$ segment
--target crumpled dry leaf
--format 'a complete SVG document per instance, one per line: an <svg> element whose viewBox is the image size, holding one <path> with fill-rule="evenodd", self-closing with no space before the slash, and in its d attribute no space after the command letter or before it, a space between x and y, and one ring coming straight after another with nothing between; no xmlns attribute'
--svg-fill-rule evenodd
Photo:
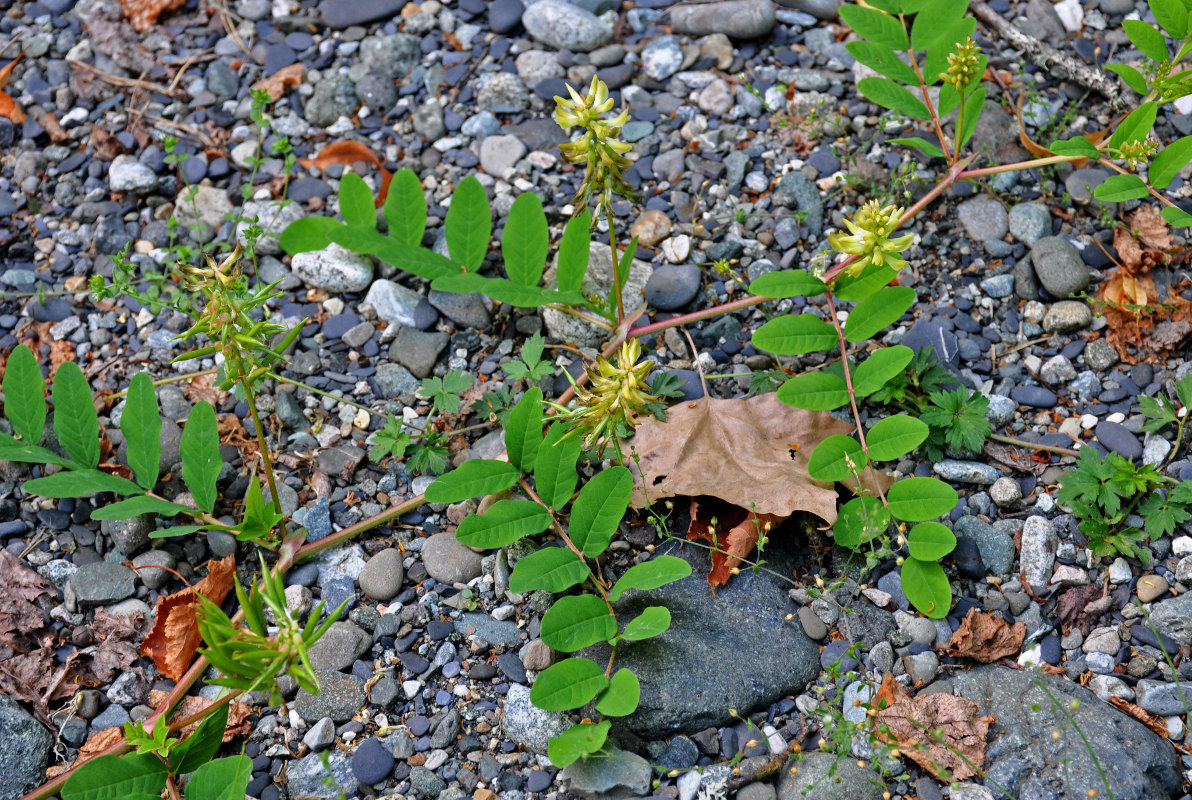
<svg viewBox="0 0 1192 800"><path fill-rule="evenodd" d="M192 379L186 382L182 390L187 398L196 403L205 401L217 408L227 399L229 393L216 387L216 376L212 374L206 374Z"/></svg>
<svg viewBox="0 0 1192 800"><path fill-rule="evenodd" d="M316 158L299 160L299 164L306 168L316 167L322 169L334 164L348 165L359 162L364 162L376 165L380 171L382 180L379 192L375 200L376 207L381 207L385 202L392 174L384 165L383 161L363 142L351 140L330 143L322 149Z"/></svg>
<svg viewBox="0 0 1192 800"><path fill-rule="evenodd" d="M33 704L35 708L42 709L47 701L46 694L53 678L53 654L54 639L46 625L47 620L41 609L32 602L43 594L57 595L54 587L9 551L0 549L0 631L0 689L15 697Z"/></svg>
<svg viewBox="0 0 1192 800"><path fill-rule="evenodd" d="M949 645L949 651L953 656L968 658L984 663L992 663L1002 658L1018 656L1026 633L1026 625L1020 622L1010 625L1004 620L991 614L972 608L954 633Z"/></svg>
<svg viewBox="0 0 1192 800"><path fill-rule="evenodd" d="M247 734L251 729L250 717L253 709L244 702L233 701L229 707L228 725L224 732L223 741L227 743L238 735ZM187 695L177 705L171 717L173 721L181 721L205 709L212 701L192 695ZM169 694L163 690L150 690L149 703L157 709ZM200 723L196 722L181 729L179 736L184 738L192 734Z"/></svg>
<svg viewBox="0 0 1192 800"><path fill-rule="evenodd" d="M1104 593L1103 588L1095 583L1070 588L1058 596L1055 612L1063 632L1067 633L1073 625L1078 625L1083 632L1087 633L1092 618L1101 614L1112 602L1112 598Z"/></svg>
<svg viewBox="0 0 1192 800"><path fill-rule="evenodd" d="M641 421L632 442L639 460L629 465L635 476L632 503L637 509L670 497L712 496L754 512L785 519L797 511L807 511L832 524L837 516L837 493L833 484L811 480L807 470L808 457L818 443L831 434L849 434L854 427L823 412L812 412L785 405L773 393L729 400L704 398L671 406L664 422L651 418ZM863 485L876 495L879 484L885 490L893 479L868 467L861 475Z"/></svg>
<svg viewBox="0 0 1192 800"><path fill-rule="evenodd" d="M208 563L208 575L196 584L166 597L159 597L155 610L156 616L152 630L142 643L141 654L152 658L160 672L167 678L177 681L185 674L201 642L196 619L198 604L196 593L202 595L218 605L232 588L235 569L234 554L220 560L211 559Z"/></svg>
<svg viewBox="0 0 1192 800"><path fill-rule="evenodd" d="M1169 731L1163 718L1149 713L1139 706L1116 696L1111 696L1109 700L1110 704L1132 717L1141 722L1162 738L1167 738Z"/></svg>
<svg viewBox="0 0 1192 800"><path fill-rule="evenodd" d="M80 3L74 11L86 29L88 37L95 51L111 59L118 65L134 74L149 73L156 64L155 56L142 46L141 39L125 20L121 4L116 0L93 0L87 3ZM90 66L79 62L71 62L77 73L81 72L95 74Z"/></svg>
<svg viewBox="0 0 1192 800"><path fill-rule="evenodd" d="M714 500L702 502L694 498L691 503L691 520L687 534L689 541L705 541L714 548L711 553L712 568L708 576L708 584L714 588L726 584L733 571L757 544L761 531L767 531L779 524L783 519L772 515L757 514L742 508Z"/></svg>
<svg viewBox="0 0 1192 800"><path fill-rule="evenodd" d="M10 80L12 72L16 65L23 58L24 50L16 58L0 69L0 115L8 118L14 123L19 124L26 121L27 115L11 96L2 90Z"/></svg>
<svg viewBox="0 0 1192 800"><path fill-rule="evenodd" d="M90 685L103 685L111 682L123 672L129 671L134 661L139 657L138 646L144 635L145 619L144 614L140 612L128 615L111 615L105 607L96 610L90 629L97 643L79 652L80 669L79 673L81 682Z"/></svg>
<svg viewBox="0 0 1192 800"><path fill-rule="evenodd" d="M1168 224L1156 206L1149 204L1145 204L1137 208L1129 218L1130 227L1137 231L1142 242L1148 249L1167 252L1172 249L1173 243L1168 230Z"/></svg>
<svg viewBox="0 0 1192 800"><path fill-rule="evenodd" d="M301 85L303 79L305 67L300 61L279 70L271 76L259 81L251 87L253 91L262 90L266 92L274 102L284 96L288 87Z"/></svg>
<svg viewBox="0 0 1192 800"><path fill-rule="evenodd" d="M94 732L83 744L74 760L71 764L64 764L52 765L46 769L46 778L52 778L72 767L77 767L103 753L112 746L123 742L123 731L121 725Z"/></svg>
<svg viewBox="0 0 1192 800"><path fill-rule="evenodd" d="M162 13L179 9L185 5L186 0L121 0L124 11L132 25L138 32L143 32L153 27Z"/></svg>
<svg viewBox="0 0 1192 800"><path fill-rule="evenodd" d="M1123 267L1133 271L1139 268L1142 263L1142 247L1126 227L1117 227L1114 232L1113 246Z"/></svg>
<svg viewBox="0 0 1192 800"><path fill-rule="evenodd" d="M87 141L94 150L95 157L103 161L112 161L119 155L127 152L127 148L106 127L93 123Z"/></svg>
<svg viewBox="0 0 1192 800"><path fill-rule="evenodd" d="M64 339L54 339L50 345L50 362L51 366L50 377L52 383L60 366L67 361L75 361L74 345L68 340Z"/></svg>
<svg viewBox="0 0 1192 800"><path fill-rule="evenodd" d="M1162 352L1175 349L1181 346L1192 332L1192 323L1184 320L1169 320L1158 324L1142 338L1143 346L1156 352Z"/></svg>
<svg viewBox="0 0 1192 800"><path fill-rule="evenodd" d="M977 774L968 762L979 766L985 759L985 748L989 727L996 721L993 715L979 716L977 703L969 699L941 693L911 697L908 691L887 674L874 698L874 706L877 710L876 736L886 742L900 745L903 753L937 778L943 780L964 780ZM946 744L937 741L932 734L940 734ZM889 737L884 732L888 727Z"/></svg>

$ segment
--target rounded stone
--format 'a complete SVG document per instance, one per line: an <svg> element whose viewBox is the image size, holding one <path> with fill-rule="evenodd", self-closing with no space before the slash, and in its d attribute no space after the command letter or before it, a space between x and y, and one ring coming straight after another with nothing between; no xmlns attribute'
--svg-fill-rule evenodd
<svg viewBox="0 0 1192 800"><path fill-rule="evenodd" d="M657 209L647 209L630 228L630 234L637 237L640 244L645 247L654 248L671 233L671 221L665 213Z"/></svg>
<svg viewBox="0 0 1192 800"><path fill-rule="evenodd" d="M532 37L557 49L566 49L576 52L589 52L608 43L612 35L612 28L589 11L562 0L541 0L529 7L521 16L521 22Z"/></svg>
<svg viewBox="0 0 1192 800"><path fill-rule="evenodd" d="M979 195L960 204L957 208L957 214L966 231L973 240L980 241L1003 238L1008 230L1008 221L1007 212L1000 202L985 195Z"/></svg>
<svg viewBox="0 0 1192 800"><path fill-rule="evenodd" d="M388 601L397 595L404 579L403 557L401 552L395 548L387 548L372 556L361 570L358 580L362 592L369 597L381 601Z"/></svg>
<svg viewBox="0 0 1192 800"><path fill-rule="evenodd" d="M1142 454L1144 448L1136 435L1119 423L1103 420L1096 425L1095 432L1097 440L1107 449L1131 460L1139 458Z"/></svg>
<svg viewBox="0 0 1192 800"><path fill-rule="evenodd" d="M1042 328L1049 333L1068 333L1086 328L1092 323L1092 313L1086 303L1076 300L1063 300L1052 305L1046 313L1042 321Z"/></svg>
<svg viewBox="0 0 1192 800"><path fill-rule="evenodd" d="M1083 291L1089 286L1090 274L1075 246L1067 240L1059 237L1050 236L1039 239L1032 248L1030 254L1032 264L1039 282L1046 291L1054 297L1061 300Z"/></svg>
<svg viewBox="0 0 1192 800"><path fill-rule="evenodd" d="M335 243L322 250L301 253L293 255L291 263L294 274L309 285L332 292L359 292L369 288L373 278L373 262L369 256L354 253Z"/></svg>
<svg viewBox="0 0 1192 800"><path fill-rule="evenodd" d="M668 264L656 268L651 274L645 286L645 298L652 307L660 310L669 311L681 308L688 304L698 294L700 283L700 271L697 266L689 264Z"/></svg>
<svg viewBox="0 0 1192 800"><path fill-rule="evenodd" d="M377 738L369 738L362 742L353 754L351 761L351 767L358 781L362 784L375 784L385 780L392 772L394 765L394 757Z"/></svg>
<svg viewBox="0 0 1192 800"><path fill-rule="evenodd" d="M450 585L457 583L466 583L478 577L482 573L481 556L460 543L453 532L445 532L432 535L423 542L421 553L423 564L428 574L438 582Z"/></svg>
<svg viewBox="0 0 1192 800"><path fill-rule="evenodd" d="M1158 599L1166 593L1169 589L1169 583L1163 576L1157 575L1148 575L1141 578L1138 582L1136 591L1139 599L1144 603L1148 603Z"/></svg>
<svg viewBox="0 0 1192 800"><path fill-rule="evenodd" d="M999 508L1007 508L1013 506L1022 499L1021 487L1017 481L1008 477L1001 477L995 481L989 490L990 497Z"/></svg>

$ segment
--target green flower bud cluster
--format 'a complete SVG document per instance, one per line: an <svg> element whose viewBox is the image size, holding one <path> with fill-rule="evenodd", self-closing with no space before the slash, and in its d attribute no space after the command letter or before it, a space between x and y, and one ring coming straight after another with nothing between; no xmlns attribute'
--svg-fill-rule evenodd
<svg viewBox="0 0 1192 800"><path fill-rule="evenodd" d="M970 36L963 42L957 43L957 52L947 56L948 70L940 74L941 80L954 86L958 91L962 91L975 80L980 79L980 48Z"/></svg>

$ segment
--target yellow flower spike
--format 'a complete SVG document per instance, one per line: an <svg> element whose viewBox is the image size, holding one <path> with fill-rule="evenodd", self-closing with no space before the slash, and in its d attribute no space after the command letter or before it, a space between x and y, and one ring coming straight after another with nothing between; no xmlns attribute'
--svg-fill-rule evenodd
<svg viewBox="0 0 1192 800"><path fill-rule="evenodd" d="M836 232L829 235L829 245L839 253L861 257L844 269L844 274L851 276L859 275L865 268L872 264L880 266L886 265L899 270L905 263L900 254L913 243L913 233L890 239L890 234L897 230L902 218L903 208L895 206L881 206L875 201L869 201L858 210L853 220L844 219L845 225L851 233L847 234Z"/></svg>
<svg viewBox="0 0 1192 800"><path fill-rule="evenodd" d="M574 201L586 204L593 194L600 194L600 204L610 207L613 193L629 198L635 197L631 188L621 174L631 163L622 155L632 149L629 144L618 140L622 127L629 119L628 112L624 110L611 120L602 120L601 115L611 110L614 104L606 84L594 75L586 96L581 94L568 83L567 88L570 100L556 95L555 121L565 131L577 126L585 129L579 138L559 146L564 158L570 164L585 164L585 175Z"/></svg>

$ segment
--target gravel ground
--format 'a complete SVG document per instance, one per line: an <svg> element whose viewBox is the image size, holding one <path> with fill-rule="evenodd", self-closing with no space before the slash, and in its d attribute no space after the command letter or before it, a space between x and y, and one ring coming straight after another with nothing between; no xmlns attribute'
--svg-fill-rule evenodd
<svg viewBox="0 0 1192 800"><path fill-rule="evenodd" d="M82 364L97 391L118 391L136 370L169 377L184 317L68 293L113 270L112 256L128 245L142 268L157 268L170 242L169 217L196 213L179 199L184 182L199 185L196 216L210 225L204 243L237 235L224 215L240 207L256 144L248 91L259 80L301 63L305 73L269 113L301 159L340 139L364 140L391 168L413 167L431 203L427 244L442 247L443 206L462 177L478 175L501 221L520 191L540 194L557 237L580 176L560 163L552 97L599 74L630 108L634 166L625 175L646 200L615 205L621 227L640 236L638 280L654 320L741 296L739 279L712 271L712 261L728 260L741 280L822 261L828 232L871 196L906 202L930 188L944 166L887 140L925 133L886 115L855 92L866 71L847 54L834 0L726 0L718 4L604 0L424 0L191 0L142 35L123 22L118 0L8 2L0 38L25 54L6 89L30 116L22 125L0 118L0 321L0 352L24 341ZM615 732L623 757L558 772L543 753L569 719L532 708L527 687L556 656L537 637L549 597L511 595L506 579L521 549L479 555L456 543L452 531L473 505L426 506L286 576L298 601L352 598L352 609L312 653L325 691L318 697L288 691L283 708L257 697L244 747L255 768L248 794L261 800L333 796L523 798L724 797L728 781L746 799L797 798L831 762L818 752L776 783L748 779L833 705L846 711L888 672L934 691L963 693L997 716L988 752L990 777L1022 798L1081 798L1101 780L1067 722L1022 700L1039 690L1012 662L1046 664L1055 694L1083 698L1078 718L1118 800L1181 796L1191 762L1177 678L1190 679L1192 528L1151 544L1153 565L1089 557L1074 519L1055 504L1062 458L1045 456L1021 471L995 459L899 463L903 474L937 474L961 491L950 521L961 545L945 564L959 600L947 620L929 621L910 611L892 559L862 581L848 579L829 603L764 573L744 573L711 598L705 557L686 548L694 576L665 590L667 606L693 623L674 627L655 650L629 651L645 690L643 709ZM1157 464L1179 443L1141 430L1138 397L1166 393L1189 370L1180 348L1127 364L1106 340L1106 321L1070 297L1107 279L1117 207L1102 207L1088 192L1107 174L1068 166L955 187L912 226L916 239L901 279L920 299L883 341L933 348L960 381L989 395L993 430L1048 445L1084 444ZM530 334L588 347L599 343L564 317L503 308L477 296L441 295L392 267L336 250L290 260L266 237L257 276L282 283L281 318L310 318L286 373L333 397L286 385L266 388L261 405L279 421L268 433L283 452L283 511L318 539L423 491L430 478L367 460L365 439L393 412L415 421L429 409L413 395L420 379L463 368L495 390L511 384L500 368ZM93 523L89 499L41 501L23 493L24 468L0 462L0 544L55 586L43 599L56 660L90 644L97 613L149 616L157 597L183 585L168 571L129 573L119 563L168 566L189 579L213 556L252 554L226 536L150 541L151 522ZM0 695L0 726L13 754L0 777L0 800L16 798L43 780L45 767L71 762L90 734L150 714L148 691L171 686L142 658L113 682L87 688L45 728L30 706ZM1087 60L1130 60L1122 17L1149 14L1144 2L989 3L1029 32ZM672 333L645 342L693 399L703 394L695 364L720 375L774 367L749 341L764 316L756 309L689 326L698 353ZM991 64L1034 84L1023 114L1035 140L1105 127L1113 113L1094 95L1038 69L977 28ZM992 780L941 786L907 760L909 778L885 780L850 759L809 797L995 798ZM994 612L1028 629L1021 655L971 672L942 649L970 608ZM341 168L296 169L280 219L333 212ZM838 576L848 567L827 542L793 537L766 554L804 578ZM1002 162L1026 157L1010 114L991 101L974 136L977 149ZM177 384L161 387L165 472L176 466L178 433L200 391ZM283 185L281 160L264 161L242 211L271 221ZM1058 598L1082 585L1105 588L1077 626L1060 625ZM613 545L612 568L631 562L656 536L631 518ZM451 439L453 462L500 452L499 430ZM249 484L241 451L226 443L222 496L234 502ZM1108 704L1116 696L1166 720L1168 742ZM581 364L573 352L555 349L557 373L544 386L558 394ZM1192 115L1159 115L1163 141L1192 132ZM1155 282L1191 299L1184 269L1158 269ZM246 404L224 394L217 409L253 429ZM159 134L177 135L186 160L168 165ZM742 395L748 377L712 381L717 396ZM833 681L824 670L834 662L856 670L856 681ZM1178 451L1167 472L1192 479L1192 462ZM773 305L779 311L823 310L799 297ZM1159 635L1144 622L1133 599L1145 602ZM1187 170L1169 190L1185 197ZM326 754L337 788L324 784Z"/></svg>

